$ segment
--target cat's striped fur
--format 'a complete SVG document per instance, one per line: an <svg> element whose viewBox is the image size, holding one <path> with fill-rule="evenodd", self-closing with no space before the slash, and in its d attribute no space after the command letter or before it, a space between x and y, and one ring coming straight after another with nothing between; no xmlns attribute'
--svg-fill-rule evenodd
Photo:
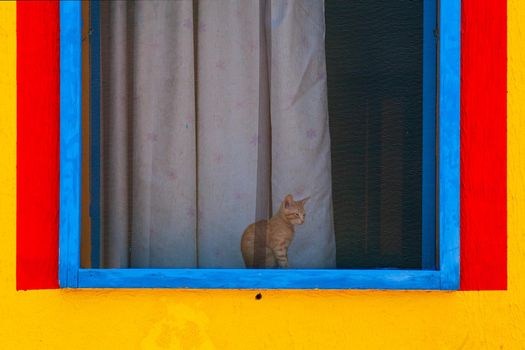
<svg viewBox="0 0 525 350"><path fill-rule="evenodd" d="M279 210L273 217L268 220L263 220L250 224L245 230L242 236L241 243L241 250L246 267L250 268L254 267L254 258L256 249L255 244L255 237L256 231L265 232L266 236L266 242L261 242L264 246L258 249L265 249L265 260L263 265L257 267L273 268L277 267L284 268L288 268L288 249L294 237L294 225L299 225L304 223L306 215L304 205L309 197L298 201L294 201L293 196L289 194L285 198L281 204Z"/></svg>

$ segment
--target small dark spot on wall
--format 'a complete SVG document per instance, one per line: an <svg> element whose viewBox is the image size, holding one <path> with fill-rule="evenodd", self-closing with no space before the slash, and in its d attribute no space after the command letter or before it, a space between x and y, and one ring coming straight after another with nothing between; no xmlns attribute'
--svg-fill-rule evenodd
<svg viewBox="0 0 525 350"><path fill-rule="evenodd" d="M256 294L255 299L257 300L261 300L262 299L262 295L263 294L260 293Z"/></svg>

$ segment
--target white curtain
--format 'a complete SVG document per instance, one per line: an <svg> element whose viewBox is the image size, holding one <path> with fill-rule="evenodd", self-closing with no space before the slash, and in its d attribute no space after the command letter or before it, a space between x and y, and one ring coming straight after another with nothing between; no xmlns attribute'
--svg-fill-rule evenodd
<svg viewBox="0 0 525 350"><path fill-rule="evenodd" d="M300 199L310 195L305 225L296 227L296 234L288 253L290 268L335 268L335 249L332 213L330 144L327 105L327 88L324 47L324 2L320 0L202 0L157 1L152 0L129 2L112 1L101 3L101 116L102 134L101 203L102 267L170 267L237 268L244 267L239 245L244 228L257 219L270 217L288 192Z"/></svg>

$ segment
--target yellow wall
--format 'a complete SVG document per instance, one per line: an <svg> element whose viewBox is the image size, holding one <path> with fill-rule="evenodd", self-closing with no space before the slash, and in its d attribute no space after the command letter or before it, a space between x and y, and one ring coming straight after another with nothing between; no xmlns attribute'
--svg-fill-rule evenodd
<svg viewBox="0 0 525 350"><path fill-rule="evenodd" d="M509 291L482 292L276 291L263 292L262 300L255 300L255 291L106 290L76 291L59 290L15 292L15 180L16 109L15 56L15 3L0 3L0 322L0 349L103 349L168 348L222 349L293 348L330 349L334 347L352 349L394 348L439 349L525 349L525 196L525 15L525 0L509 0L509 34L508 139L509 153L508 190L509 196L508 237Z"/></svg>

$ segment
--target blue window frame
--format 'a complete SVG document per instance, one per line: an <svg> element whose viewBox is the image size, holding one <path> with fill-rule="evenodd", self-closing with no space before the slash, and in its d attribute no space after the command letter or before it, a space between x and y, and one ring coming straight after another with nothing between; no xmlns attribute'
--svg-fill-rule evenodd
<svg viewBox="0 0 525 350"><path fill-rule="evenodd" d="M82 164L81 153L81 86L81 1L64 1L60 3L60 216L59 280L61 288L228 288L273 289L402 289L455 290L459 288L459 147L460 69L460 0L439 0L439 15L436 16L436 0L424 0L423 93L423 154L423 171L423 270L307 270L197 269L85 269L80 267L81 168ZM99 69L97 53L92 53L92 70ZM440 253L436 253L434 227L438 235ZM439 40L435 36L436 18L439 18ZM99 208L91 207L92 215L98 215ZM428 191L436 191L436 200L430 195ZM437 148L437 157L432 157ZM434 259L437 254L437 267ZM431 84L437 78L437 84Z"/></svg>

